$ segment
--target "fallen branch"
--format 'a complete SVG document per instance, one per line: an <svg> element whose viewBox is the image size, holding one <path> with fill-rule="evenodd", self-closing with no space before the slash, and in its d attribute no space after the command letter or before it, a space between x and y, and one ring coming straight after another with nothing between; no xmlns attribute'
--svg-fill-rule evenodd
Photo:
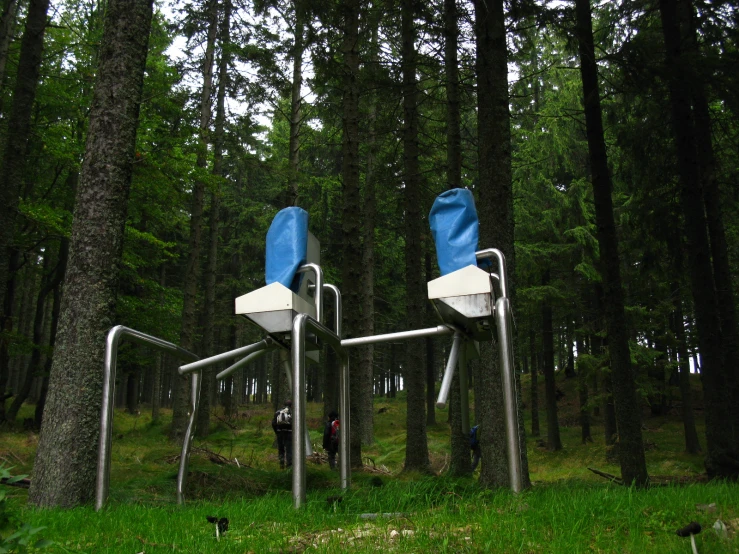
<svg viewBox="0 0 739 554"><path fill-rule="evenodd" d="M588 467L587 469L596 474L612 482L622 485L624 481L620 477L597 470L598 469Z"/></svg>
<svg viewBox="0 0 739 554"><path fill-rule="evenodd" d="M5 478L0 478L0 484L16 487L23 488L30 488L30 479L26 478L21 479Z"/></svg>

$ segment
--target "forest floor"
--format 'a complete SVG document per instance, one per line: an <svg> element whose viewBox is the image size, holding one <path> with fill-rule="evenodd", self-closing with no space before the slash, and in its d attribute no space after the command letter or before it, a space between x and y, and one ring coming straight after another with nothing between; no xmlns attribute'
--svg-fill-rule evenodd
<svg viewBox="0 0 739 554"><path fill-rule="evenodd" d="M454 479L444 475L449 461L449 431L446 411L435 411L437 423L427 428L433 474L423 475L402 472L405 449L405 397L375 399L375 444L363 449L364 471L353 471L351 490L341 491L337 472L329 470L320 445L307 465L307 509L292 510L291 472L279 470L271 425L272 405L245 405L230 419L216 413L209 437L195 440L184 508L175 505L175 486L179 449L165 439L170 413L154 423L143 407L140 415L130 415L121 410L115 413L109 500L105 509L97 513L89 506L70 510L36 510L26 506L26 490L8 487L0 489L0 553L11 531L18 529L29 544L40 538L53 542L39 551L48 552L332 552L663 552L690 553L690 539L677 537L676 530L696 520L704 531L695 537L699 553L739 552L739 484L705 481L702 456L684 454L682 426L677 405L662 417L644 416L644 437L648 469L655 485L643 491L614 484L588 470L588 466L618 476L619 466L607 460L601 417L593 417L593 443L581 444L575 381L558 374L556 382L564 395L558 403L563 450L551 453L539 445L539 438L527 436L532 489L516 496L506 490L484 491L474 478ZM37 438L34 432L0 429L0 465L14 474L31 474ZM321 445L322 404L308 403L308 422L313 444ZM220 534L207 518L229 518L229 530ZM699 435L703 439L701 400L696 381L696 398ZM547 432L544 410L540 410L542 436ZM18 419L30 416L32 406L25 406ZM530 433L530 413L527 409L526 428ZM528 379L521 383L528 398Z"/></svg>

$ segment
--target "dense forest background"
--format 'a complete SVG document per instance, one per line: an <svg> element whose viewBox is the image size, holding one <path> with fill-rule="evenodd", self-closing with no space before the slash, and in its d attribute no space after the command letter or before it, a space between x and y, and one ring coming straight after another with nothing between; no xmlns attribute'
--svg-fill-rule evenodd
<svg viewBox="0 0 739 554"><path fill-rule="evenodd" d="M517 370L532 374L532 391L520 391L538 436L540 405L546 419L547 447L559 449L554 372L579 380L583 442L589 439L588 413L604 413L606 442L627 444L626 417L613 398L636 396L646 415L682 408L687 451L707 450L707 470L714 475L739 475L739 337L734 309L737 280L739 144L738 13L734 2L683 0L603 2L356 1L206 0L154 4L146 53L134 154L119 156L131 166L130 190L104 202L125 206L125 224L110 321L174 342L205 357L258 340L261 332L232 316L234 298L264 285L264 239L273 215L284 206L297 205L310 212L310 229L319 240L325 279L343 290L346 337L436 325L432 307L424 305L425 282L439 276L426 216L435 197L448 188L467 187L478 197L483 247L499 247L506 253L513 282ZM74 217L98 210L94 196L80 194L82 165L92 159L90 122L99 66L114 38L108 31L121 1L3 0L0 28L0 200L2 323L0 351L0 420L13 424L23 401L37 404L36 418L25 425L40 428L52 372L75 372L73 365L51 369L63 298L76 289L67 272ZM362 349L352 361L354 456L372 439L372 397L408 388L409 435L423 467L425 418L433 418L434 386L441 378L449 344L430 340L414 346L390 345ZM119 357L118 405L130 410L174 408L171 438L182 437L187 383L176 376L176 362L144 348L125 346ZM277 401L287 395L275 353L216 386L213 372L205 376L199 432L207 434L212 409L221 405L227 414L243 403ZM326 351L309 376L308 399L336 406L337 361ZM701 371L707 402L705 439L696 433L687 377ZM485 363L477 362L471 387L486 384ZM536 398L537 374L546 380L546 399ZM99 389L92 383L90 397L99 414ZM86 236L103 232L93 224Z"/></svg>

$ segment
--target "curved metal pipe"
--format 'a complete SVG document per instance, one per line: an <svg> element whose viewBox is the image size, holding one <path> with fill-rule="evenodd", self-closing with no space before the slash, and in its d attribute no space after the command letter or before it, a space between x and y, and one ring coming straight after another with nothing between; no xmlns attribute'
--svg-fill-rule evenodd
<svg viewBox="0 0 739 554"><path fill-rule="evenodd" d="M216 375L216 379L220 381L224 379L239 369L258 359L267 353L279 348L279 346L273 345L269 345L248 355L234 364L225 369Z"/></svg>
<svg viewBox="0 0 739 554"><path fill-rule="evenodd" d="M305 344L306 332L309 330L335 350L341 361L340 383L340 403L339 408L342 419L340 430L340 468L341 486L345 489L349 487L350 481L349 440L350 435L349 400L348 392L349 382L349 372L348 357L339 337L307 314L303 313L296 316L293 321L291 340L291 352L293 372L293 472L292 482L294 507L298 510L306 501L305 468L306 446L304 440L306 425L305 387L306 383L305 374Z"/></svg>
<svg viewBox="0 0 739 554"><path fill-rule="evenodd" d="M99 446L96 480L95 510L99 511L103 506L108 496L109 488L110 457L112 436L112 428L118 346L121 339L125 337L136 343L149 345L182 359L191 360L197 360L198 356L172 343L121 325L110 328L106 338L106 348L105 352ZM187 463L189 456L190 443L186 440L182 446L180 467L177 482L177 490L178 504L183 501L182 495L187 473ZM199 374L194 374L192 378L193 400L192 404L196 406L199 399ZM191 411L188 429L191 437L195 427L195 411Z"/></svg>
<svg viewBox="0 0 739 554"><path fill-rule="evenodd" d="M334 298L334 310L335 314L334 323L334 332L340 339L342 335L342 300L341 293L338 287L332 284L324 284L323 289L333 294Z"/></svg>
<svg viewBox="0 0 739 554"><path fill-rule="evenodd" d="M499 249L490 248L475 252L477 260L484 259L497 259L499 268L498 274L501 291L501 296L508 297L507 275L505 257L503 253Z"/></svg>
<svg viewBox="0 0 739 554"><path fill-rule="evenodd" d="M299 267L296 273L304 273L310 271L314 273L316 281L315 283L314 300L316 308L316 320L320 323L322 323L323 317L323 291L324 287L323 270L318 264L312 263L306 263Z"/></svg>
<svg viewBox="0 0 739 554"><path fill-rule="evenodd" d="M247 355L253 352L261 350L272 344L273 340L268 337L261 341L226 352L188 364L179 367L178 371L181 376L191 372L205 368L220 362L233 359L243 355Z"/></svg>

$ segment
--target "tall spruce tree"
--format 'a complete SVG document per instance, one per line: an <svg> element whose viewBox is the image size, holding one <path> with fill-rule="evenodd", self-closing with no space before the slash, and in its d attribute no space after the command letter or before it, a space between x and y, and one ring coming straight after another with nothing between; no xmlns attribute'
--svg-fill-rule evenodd
<svg viewBox="0 0 739 554"><path fill-rule="evenodd" d="M37 506L73 506L87 502L93 497L101 404L102 371L106 334L113 322L124 228L133 164L140 102L152 14L152 0L108 0L86 148L79 182L59 328L29 500Z"/></svg>

